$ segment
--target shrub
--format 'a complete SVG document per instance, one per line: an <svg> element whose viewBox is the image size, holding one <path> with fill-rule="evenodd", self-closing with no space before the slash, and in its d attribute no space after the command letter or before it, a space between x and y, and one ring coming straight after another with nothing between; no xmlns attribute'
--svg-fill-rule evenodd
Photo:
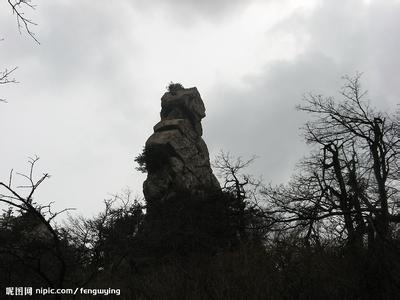
<svg viewBox="0 0 400 300"><path fill-rule="evenodd" d="M179 83L174 83L171 81L167 87L168 92L169 92L174 95L178 92L177 91L184 89L183 85Z"/></svg>

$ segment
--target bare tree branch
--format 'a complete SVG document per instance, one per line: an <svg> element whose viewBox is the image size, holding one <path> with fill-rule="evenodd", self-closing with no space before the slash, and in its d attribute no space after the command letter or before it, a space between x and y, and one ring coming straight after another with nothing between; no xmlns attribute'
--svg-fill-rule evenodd
<svg viewBox="0 0 400 300"><path fill-rule="evenodd" d="M31 28L32 26L36 26L37 24L30 19L31 18L25 16L24 8L25 9L26 8L34 10L36 7L36 5L32 4L32 0L7 0L12 10L12 13L15 15L18 27L19 32L22 33L22 30L26 31L28 34L36 43L40 44L34 33Z"/></svg>

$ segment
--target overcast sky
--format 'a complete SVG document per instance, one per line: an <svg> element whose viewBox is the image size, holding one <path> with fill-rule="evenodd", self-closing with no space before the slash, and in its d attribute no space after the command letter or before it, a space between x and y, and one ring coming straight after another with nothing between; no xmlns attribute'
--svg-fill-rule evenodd
<svg viewBox="0 0 400 300"><path fill-rule="evenodd" d="M248 172L263 176L266 182L283 183L290 177L297 161L307 152L299 130L307 117L294 109L306 92L313 92L335 97L341 85L341 75L364 72L362 79L373 106L392 111L400 101L400 1L390 0L298 0L167 0L73 1L67 0L35 1L38 6L35 11L26 10L26 15L39 24L33 28L42 45L37 44L25 34L19 35L15 20L5 0L0 0L0 36L5 39L0 44L0 68L19 66L14 75L20 84L0 86L0 98L7 98L8 104L0 104L1 145L0 150L0 179L7 180L10 169L27 172L27 157L37 154L41 158L36 170L38 175L45 171L53 175L38 191L36 198L41 204L55 201L57 208L75 207L80 214L91 215L101 210L103 199L128 187L140 196L145 176L134 169L134 157L138 155L159 119L160 99L169 81L180 82L186 87L197 86L205 103L208 116L203 120L204 138L209 148L212 160L220 149L246 157L257 155L258 159Z"/></svg>

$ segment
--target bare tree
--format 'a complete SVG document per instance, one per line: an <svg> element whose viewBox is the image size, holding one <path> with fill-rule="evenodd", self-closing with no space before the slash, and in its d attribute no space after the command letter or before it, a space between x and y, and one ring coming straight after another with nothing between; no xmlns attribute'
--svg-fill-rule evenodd
<svg viewBox="0 0 400 300"><path fill-rule="evenodd" d="M256 240L265 235L270 228L270 223L265 222L265 217L260 206L260 192L263 187L263 182L262 178L257 178L245 172L246 168L250 166L258 157L253 156L249 159L244 159L241 157L235 157L228 152L221 150L212 163L213 168L217 170L217 176L221 179L223 192L232 195L235 200L235 204L232 208L237 210L236 217L240 229L238 233L239 237L247 237L251 236Z"/></svg>
<svg viewBox="0 0 400 300"><path fill-rule="evenodd" d="M303 161L299 166L300 171L287 186L268 187L264 192L271 206L268 214L274 221L285 223L288 227L301 226L308 228L306 236L321 236L321 231L326 235L335 232L338 237L344 237L350 247L362 247L367 239L369 247L388 242L391 237L391 224L400 222L398 192L399 174L398 170L399 156L398 148L399 144L398 123L393 116L373 109L365 98L367 94L361 87L360 81L361 73L353 77L344 76L345 84L341 91L343 100L339 102L331 98L310 94L305 97L305 103L297 108L312 115L312 120L305 124L305 140L314 147L314 154ZM331 230L326 230L328 225Z"/></svg>
<svg viewBox="0 0 400 300"><path fill-rule="evenodd" d="M256 190L261 186L261 180L257 179L250 175L243 172L247 167L253 163L256 158L256 156L244 160L242 157L233 157L229 152L225 152L221 150L214 160L212 164L213 168L217 169L217 176L222 180L223 188L226 192L231 193L235 195L237 199L243 200L248 199L255 195Z"/></svg>
<svg viewBox="0 0 400 300"><path fill-rule="evenodd" d="M3 215L2 222L3 233L7 236L2 242L0 248L0 254L3 258L6 257L30 270L52 287L62 287L64 283L66 271L66 264L64 252L65 242L62 238L53 220L60 214L73 208L67 208L57 212L53 212L51 208L52 203L45 205L41 205L34 201L34 195L39 186L50 176L46 173L35 180L34 171L36 163L40 158L36 157L29 160L30 168L28 174L16 173L26 180L27 184L17 186L13 187L13 171L10 172L8 182L0 182L0 202L8 206L7 214ZM8 266L8 272L12 271L13 267ZM27 191L24 195L20 190L26 190ZM12 214L16 211L17 215Z"/></svg>
<svg viewBox="0 0 400 300"><path fill-rule="evenodd" d="M64 228L64 233L71 246L75 249L74 261L71 266L74 269L84 269L85 273L73 278L76 285L81 286L85 286L95 280L101 272L115 273L120 269L121 265L126 265L128 258L132 251L132 244L138 232L144 217L144 206L141 199L133 196L131 191L128 188L121 193L113 195L112 198L104 200L105 207L99 215L91 219L87 219L83 217L73 217L69 216Z"/></svg>
<svg viewBox="0 0 400 300"><path fill-rule="evenodd" d="M16 17L17 26L21 35L24 30L37 44L40 44L39 40L36 37L34 32L31 28L37 25L32 19L26 16L26 9L34 10L36 6L32 0L7 0L9 7L11 7L12 14ZM17 67L11 68L6 68L2 71L0 71L0 85L12 83L18 83L12 76L12 72L13 74ZM6 100L0 97L0 102L6 102ZM2 42L5 39L1 39Z"/></svg>

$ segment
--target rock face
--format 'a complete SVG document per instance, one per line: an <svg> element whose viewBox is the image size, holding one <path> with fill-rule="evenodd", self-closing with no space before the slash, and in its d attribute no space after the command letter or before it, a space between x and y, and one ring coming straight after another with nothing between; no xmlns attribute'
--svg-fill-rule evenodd
<svg viewBox="0 0 400 300"><path fill-rule="evenodd" d="M220 185L213 173L210 164L208 149L202 137L202 128L201 121L205 116L205 106L196 87L187 89L181 88L165 93L161 99L161 121L154 126L154 132L148 139L145 145L146 165L148 176L143 185L143 192L150 211L153 203L163 203L180 194L194 194L198 195L210 191L221 191Z"/></svg>

